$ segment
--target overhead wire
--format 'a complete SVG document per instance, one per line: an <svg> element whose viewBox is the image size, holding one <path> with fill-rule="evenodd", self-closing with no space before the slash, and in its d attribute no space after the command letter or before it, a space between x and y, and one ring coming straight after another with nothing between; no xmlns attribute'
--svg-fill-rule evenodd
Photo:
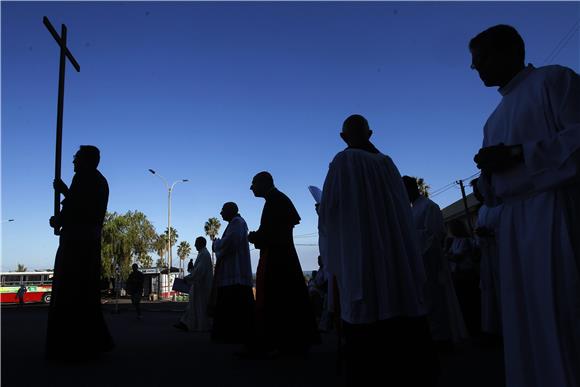
<svg viewBox="0 0 580 387"><path fill-rule="evenodd" d="M578 19L572 26L569 31L565 34L563 36L558 43L544 61L544 65L554 60L560 52L568 43L574 36L575 32L580 28L580 19Z"/></svg>
<svg viewBox="0 0 580 387"><path fill-rule="evenodd" d="M429 194L429 198L432 198L437 196L453 188L458 188L457 186L459 181L466 181L476 177L480 175L482 173L479 171L465 178L461 179L451 182L444 186L430 192Z"/></svg>

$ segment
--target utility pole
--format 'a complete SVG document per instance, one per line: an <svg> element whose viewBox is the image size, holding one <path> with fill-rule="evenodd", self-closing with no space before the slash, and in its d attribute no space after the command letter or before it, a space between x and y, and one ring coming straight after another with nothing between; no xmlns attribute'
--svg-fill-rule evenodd
<svg viewBox="0 0 580 387"><path fill-rule="evenodd" d="M463 184L463 180L458 180L456 183L460 185L462 196L464 207L465 214L470 231L471 235L475 234L474 233L473 227L470 216L468 208L467 198L465 193L465 189Z"/></svg>

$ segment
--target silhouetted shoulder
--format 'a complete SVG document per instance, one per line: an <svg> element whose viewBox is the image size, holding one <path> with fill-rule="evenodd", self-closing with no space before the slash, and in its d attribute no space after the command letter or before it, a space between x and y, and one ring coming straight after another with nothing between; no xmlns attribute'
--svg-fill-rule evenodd
<svg viewBox="0 0 580 387"><path fill-rule="evenodd" d="M570 68L564 66L558 65L546 65L548 66L543 66L535 68L535 72L548 76L550 75L565 74L574 74L578 75L575 71Z"/></svg>
<svg viewBox="0 0 580 387"><path fill-rule="evenodd" d="M540 67L535 70L535 75L548 85L549 87L553 87L560 88L567 84L573 80L578 83L579 79L579 75L573 70L567 67L562 66L558 65L550 65L546 66Z"/></svg>
<svg viewBox="0 0 580 387"><path fill-rule="evenodd" d="M278 215L276 216L286 219L293 224L298 224L301 219L295 207L289 197L280 191L275 188L268 195L266 200L269 202L271 208L275 209Z"/></svg>
<svg viewBox="0 0 580 387"><path fill-rule="evenodd" d="M337 153L331 163L331 167L333 164L337 165L345 163L359 163L363 162L372 163L386 163L390 165L394 165L392 159L388 156L382 153L371 153L364 150L358 149L349 148Z"/></svg>

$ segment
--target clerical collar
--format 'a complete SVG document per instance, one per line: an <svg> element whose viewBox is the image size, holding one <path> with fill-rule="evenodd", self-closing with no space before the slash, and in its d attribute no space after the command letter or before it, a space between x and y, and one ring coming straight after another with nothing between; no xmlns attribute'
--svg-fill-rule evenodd
<svg viewBox="0 0 580 387"><path fill-rule="evenodd" d="M370 141L365 144L360 146L350 146L345 149L358 149L366 151L371 153L376 154L380 153L380 152Z"/></svg>
<svg viewBox="0 0 580 387"><path fill-rule="evenodd" d="M505 96L515 89L519 84L536 68L532 64L528 64L528 66L523 69L514 76L505 86L498 89L498 92L503 96Z"/></svg>

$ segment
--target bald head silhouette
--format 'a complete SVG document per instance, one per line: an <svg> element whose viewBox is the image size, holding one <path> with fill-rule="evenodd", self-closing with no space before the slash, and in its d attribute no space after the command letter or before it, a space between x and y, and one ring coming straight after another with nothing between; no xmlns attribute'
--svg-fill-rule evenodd
<svg viewBox="0 0 580 387"><path fill-rule="evenodd" d="M340 135L344 142L350 147L361 147L369 143L370 138L372 134L372 130L370 130L368 122L363 116L358 114L355 114L350 116L344 121Z"/></svg>
<svg viewBox="0 0 580 387"><path fill-rule="evenodd" d="M221 211L220 214L221 214L223 219L228 222L232 220L238 213L239 210L237 204L233 202L226 202L223 206Z"/></svg>
<svg viewBox="0 0 580 387"><path fill-rule="evenodd" d="M255 175L252 181L252 184L250 188L256 197L265 197L266 193L268 193L274 186L273 178L271 174L266 171L262 171Z"/></svg>

